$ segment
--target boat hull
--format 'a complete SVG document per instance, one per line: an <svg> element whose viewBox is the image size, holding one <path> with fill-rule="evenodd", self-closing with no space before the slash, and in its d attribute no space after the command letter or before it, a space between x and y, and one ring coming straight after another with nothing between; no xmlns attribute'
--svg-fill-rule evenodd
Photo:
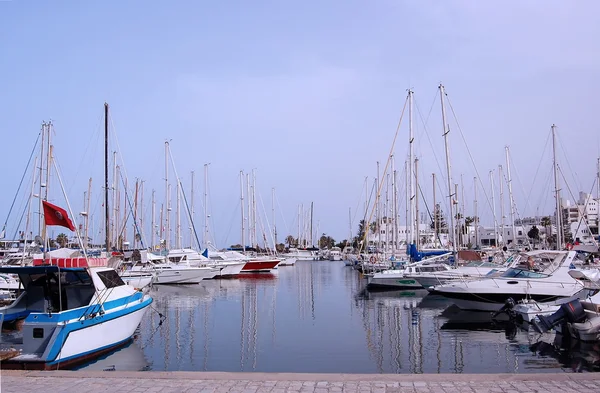
<svg viewBox="0 0 600 393"><path fill-rule="evenodd" d="M386 277L381 277L373 276L369 278L368 287L371 288L376 288L413 289L418 289L423 288L421 284L417 281L413 279L398 276Z"/></svg>
<svg viewBox="0 0 600 393"><path fill-rule="evenodd" d="M154 280L155 276L152 274L142 274L134 275L136 274L130 275L125 274L121 275L121 279L127 284L137 289L142 289L152 284Z"/></svg>
<svg viewBox="0 0 600 393"><path fill-rule="evenodd" d="M464 310L479 311L489 311L493 312L498 311L504 306L507 299L511 298L516 302L526 299L530 299L539 302L551 302L568 296L564 296L552 294L537 294L515 293L476 293L454 292L438 291L435 288L429 292L434 295L441 295L451 300L458 307Z"/></svg>
<svg viewBox="0 0 600 393"><path fill-rule="evenodd" d="M245 262L221 262L223 263L216 264L211 266L219 269L219 273L214 278L224 278L235 277L240 274L245 265Z"/></svg>
<svg viewBox="0 0 600 393"><path fill-rule="evenodd" d="M138 304L127 303L123 306L102 315L98 314L92 318L84 320L75 319L62 326L57 326L57 331L52 336L57 338L50 344L49 357L45 359L30 355L20 355L3 362L2 367L6 369L19 369L50 370L59 368L63 369L84 363L124 345L130 342L145 313L152 302L152 298L143 297Z"/></svg>
<svg viewBox="0 0 600 393"><path fill-rule="evenodd" d="M249 261L248 260L241 271L245 273L250 272L269 272L279 264L280 260L267 260L263 261L257 260Z"/></svg>
<svg viewBox="0 0 600 393"><path fill-rule="evenodd" d="M196 284L202 282L202 280L214 278L220 270L216 268L191 268L189 269L166 269L160 270L154 283L158 285L167 284Z"/></svg>

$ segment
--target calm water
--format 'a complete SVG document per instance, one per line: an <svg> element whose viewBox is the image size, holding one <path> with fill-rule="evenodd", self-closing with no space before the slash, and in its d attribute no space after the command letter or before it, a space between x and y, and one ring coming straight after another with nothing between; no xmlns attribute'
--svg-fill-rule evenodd
<svg viewBox="0 0 600 393"><path fill-rule="evenodd" d="M358 373L513 373L569 371L595 371L599 369L600 348L594 346L557 349L554 336L541 336L518 329L507 323L492 323L488 313L470 313L459 311L443 298L428 296L426 291L369 292L365 290L366 282L358 273L340 262L299 262L294 266L279 267L275 274L257 274L229 280L211 280L194 286L157 286L152 291L155 302L141 323L137 337L133 344L83 368L104 370L227 371Z"/></svg>

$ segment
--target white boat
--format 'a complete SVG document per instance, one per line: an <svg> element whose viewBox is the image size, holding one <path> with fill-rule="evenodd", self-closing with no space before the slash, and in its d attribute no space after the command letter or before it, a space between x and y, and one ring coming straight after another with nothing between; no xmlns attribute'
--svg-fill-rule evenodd
<svg viewBox="0 0 600 393"><path fill-rule="evenodd" d="M371 276L368 276L368 287L396 288L424 288L419 282L413 278L408 278L407 275L411 275L425 273L431 273L435 272L439 273L448 271L452 268L447 264L439 261L440 258L445 258L446 254L442 255L436 256L417 262L407 263L395 261L389 261L396 264L396 268L392 269L388 269L375 273Z"/></svg>
<svg viewBox="0 0 600 393"><path fill-rule="evenodd" d="M157 274L153 272L135 271L126 270L119 273L122 280L127 284L137 289L142 289L151 286L154 282L156 280Z"/></svg>
<svg viewBox="0 0 600 393"><path fill-rule="evenodd" d="M503 307L507 299L511 298L516 302L525 299L532 299L539 302L550 302L566 297L570 297L585 288L583 284L569 275L569 270L574 269L576 260L576 251L537 250L519 254L515 256L515 265L504 272L502 276L462 282L454 282L443 285L437 285L432 288L432 293L444 296L452 300L459 308L467 310L498 311Z"/></svg>
<svg viewBox="0 0 600 393"><path fill-rule="evenodd" d="M286 258L281 258L281 260L277 266L291 266L295 265L296 261L296 258L294 257L284 257Z"/></svg>
<svg viewBox="0 0 600 393"><path fill-rule="evenodd" d="M215 277L221 278L226 277L234 277L240 274L246 262L235 260L213 260L207 257L208 252L206 251L202 254L190 248L186 248L184 249L177 249L169 250L167 257L169 261L178 265L185 265L193 267L210 267L219 269L217 274Z"/></svg>
<svg viewBox="0 0 600 393"><path fill-rule="evenodd" d="M1 267L0 272L18 274L25 289L13 304L1 310L0 318L6 321L25 318L21 329L9 331L3 328L1 344L3 357L2 368L35 369L45 369L66 368L89 360L126 344L130 341L144 314L152 302L152 298L124 283L114 269L103 267L79 268L65 268L52 265L26 267Z"/></svg>
<svg viewBox="0 0 600 393"><path fill-rule="evenodd" d="M416 279L424 288L429 288L437 285L441 285L456 281L464 281L484 278L485 277L498 276L508 269L507 265L501 265L489 262L481 261L470 262L462 266L455 268L448 266L447 270L437 271L424 271L412 274L407 274L406 278Z"/></svg>
<svg viewBox="0 0 600 393"><path fill-rule="evenodd" d="M329 252L329 260L332 261L341 261L342 259L342 255L341 248L339 247L332 247L330 251Z"/></svg>
<svg viewBox="0 0 600 393"><path fill-rule="evenodd" d="M154 284L160 285L165 284L196 284L205 279L212 279L221 271L217 268L209 267L194 267L182 266L171 263L151 263L151 270L157 273ZM133 270L143 271L142 269L134 265Z"/></svg>
<svg viewBox="0 0 600 393"><path fill-rule="evenodd" d="M288 252L282 255L283 258L292 257L296 258L297 261L318 260L318 250L305 249L301 249L290 247Z"/></svg>
<svg viewBox="0 0 600 393"><path fill-rule="evenodd" d="M597 291L600 280L600 272L596 269L591 270L571 270L567 273L572 277L583 282L584 289L576 293L571 297L563 298L550 302L538 302L529 298L524 299L516 304L513 302L508 302L504 308L513 312L517 322L525 322L530 323L539 316L548 316L553 314L560 309L563 304L569 303L575 300L595 302L600 300L599 295L595 295L589 298L590 290Z"/></svg>
<svg viewBox="0 0 600 393"><path fill-rule="evenodd" d="M18 277L15 277L15 275L3 273L0 273L0 290L5 291L14 291L18 290L21 286Z"/></svg>

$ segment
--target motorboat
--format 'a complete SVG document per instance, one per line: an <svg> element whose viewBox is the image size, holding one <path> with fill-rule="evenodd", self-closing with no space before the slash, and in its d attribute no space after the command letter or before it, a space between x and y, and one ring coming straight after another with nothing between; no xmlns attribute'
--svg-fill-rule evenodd
<svg viewBox="0 0 600 393"><path fill-rule="evenodd" d="M106 267L82 267L68 268L55 265L45 265L26 267L1 267L0 272L18 274L24 290L10 306L0 309L0 319L4 321L24 319L23 323L13 324L14 329L8 329L6 322L3 327L0 348L3 369L46 369L67 368L92 359L126 344L130 341L142 318L152 302L152 297L125 284L114 269Z"/></svg>
<svg viewBox="0 0 600 393"><path fill-rule="evenodd" d="M280 261L277 267L282 266L291 266L295 265L297 258L293 257L280 257Z"/></svg>
<svg viewBox="0 0 600 393"><path fill-rule="evenodd" d="M575 264L580 262L575 251L535 250L514 255L514 264L501 275L497 277L484 278L450 283L433 287L431 293L441 295L452 300L459 308L467 310L498 311L503 307L507 299L511 298L516 302L525 299L532 299L539 302L549 302L572 296L585 288L583 283L569 275L569 271L576 268Z"/></svg>
<svg viewBox="0 0 600 393"><path fill-rule="evenodd" d="M210 259L216 261L229 261L244 262L244 265L240 272L245 273L268 272L277 267L282 259L272 256L253 256L251 257L235 250L220 251L212 249L213 250L207 248L205 251Z"/></svg>
<svg viewBox="0 0 600 393"><path fill-rule="evenodd" d="M417 280L424 288L429 288L438 285L446 284L450 282L472 280L487 277L499 276L508 269L509 264L500 265L495 263L484 261L474 261L455 268L449 266L441 271L424 271L405 275L406 278Z"/></svg>
<svg viewBox="0 0 600 393"><path fill-rule="evenodd" d="M332 247L330 251L329 252L329 260L332 261L341 261L342 259L342 252L340 247Z"/></svg>
<svg viewBox="0 0 600 393"><path fill-rule="evenodd" d="M367 276L369 287L392 288L406 289L413 288L424 288L419 282L413 278L409 278L406 276L428 273L439 273L451 270L451 266L439 260L450 254L444 254L426 259L417 262L407 263L403 261L394 261L395 264L393 269L387 269Z"/></svg>
<svg viewBox="0 0 600 393"><path fill-rule="evenodd" d="M287 253L286 253L281 256L285 258L290 257L294 257L298 261L310 261L318 259L318 249L301 249L290 247Z"/></svg>
<svg viewBox="0 0 600 393"><path fill-rule="evenodd" d="M224 260L218 261L208 258L206 253L202 254L191 248L186 248L182 249L175 249L169 250L167 257L169 261L178 265L185 265L193 267L210 267L219 269L215 278L236 277L241 271L245 264L243 261L231 260Z"/></svg>

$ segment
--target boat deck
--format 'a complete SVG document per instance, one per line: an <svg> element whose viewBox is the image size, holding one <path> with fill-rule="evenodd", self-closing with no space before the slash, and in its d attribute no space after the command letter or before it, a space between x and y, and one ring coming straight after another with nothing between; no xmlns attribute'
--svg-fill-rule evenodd
<svg viewBox="0 0 600 393"><path fill-rule="evenodd" d="M35 372L15 371L2 371L2 389L13 392L33 392L44 391L79 392L83 389L88 393L101 392L212 392L216 393L247 392L260 393L264 392L279 393L295 392L314 393L347 392L381 393L458 392L464 393L483 392L495 392L530 393L534 392L563 393L576 392L580 393L600 391L600 375L593 373L497 374L309 374L287 373L240 373L218 372L150 372L88 371L83 370L75 372L67 371Z"/></svg>

